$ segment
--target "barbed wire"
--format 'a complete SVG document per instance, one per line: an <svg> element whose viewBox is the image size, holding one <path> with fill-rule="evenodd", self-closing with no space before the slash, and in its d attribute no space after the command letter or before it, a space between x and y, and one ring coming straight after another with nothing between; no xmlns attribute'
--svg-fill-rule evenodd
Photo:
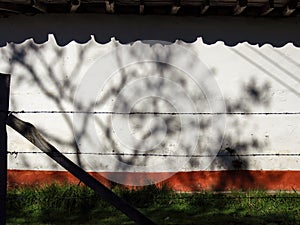
<svg viewBox="0 0 300 225"><path fill-rule="evenodd" d="M236 156L243 157L270 157L275 156L280 157L284 156L289 157L299 157L300 153L256 153L240 154L234 153L236 154L219 154L215 155L211 154L202 154L204 155L198 154L170 154L148 153L130 153L110 152L61 152L62 154L67 155L88 155L109 156L125 156L146 157L168 157L189 158L194 158L215 157L232 157ZM7 154L13 155L24 154L45 154L44 152L38 151L7 151Z"/></svg>
<svg viewBox="0 0 300 225"><path fill-rule="evenodd" d="M201 115L300 115L300 112L170 112L148 111L144 111L126 112L104 111L78 111L68 110L64 111L50 110L19 110L15 111L8 111L8 113L21 114L94 114L115 115L196 115L194 116ZM0 111L0 112L4 112L5 111Z"/></svg>

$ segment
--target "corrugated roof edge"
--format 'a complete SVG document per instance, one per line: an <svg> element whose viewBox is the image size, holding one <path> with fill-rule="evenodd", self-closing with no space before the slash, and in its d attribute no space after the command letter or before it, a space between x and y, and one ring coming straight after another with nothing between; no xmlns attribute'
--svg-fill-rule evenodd
<svg viewBox="0 0 300 225"><path fill-rule="evenodd" d="M189 43L195 42L198 38L202 38L204 43L209 44L213 44L218 41L222 41L228 46L234 46L240 43L247 42L253 45L259 45L270 44L275 47L281 47L289 43L300 46L300 17L283 18L279 19L261 18L222 17L218 16L206 17L182 17L160 16L143 16L129 15L109 16L111 15L71 14L66 15L58 14L49 14L30 17L22 15L0 19L0 27L1 31L0 42L0 46L4 46L8 43L21 43L31 38L37 43L43 43L48 41L48 35L53 34L58 46L64 46L73 41L83 44L88 42L93 36L98 43L103 44L110 42L112 37L124 44L133 42L139 40L161 40L172 42L179 40Z"/></svg>

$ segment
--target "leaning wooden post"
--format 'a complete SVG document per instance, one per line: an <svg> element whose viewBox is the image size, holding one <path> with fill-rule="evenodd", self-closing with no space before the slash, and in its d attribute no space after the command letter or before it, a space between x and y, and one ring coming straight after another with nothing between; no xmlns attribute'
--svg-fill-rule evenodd
<svg viewBox="0 0 300 225"><path fill-rule="evenodd" d="M8 114L9 102L10 77L10 75L6 74L1 74L0 72L0 225L5 225L6 223L6 204L7 182L7 143L6 122Z"/></svg>
<svg viewBox="0 0 300 225"><path fill-rule="evenodd" d="M130 218L140 225L155 225L155 223L145 216L122 199L102 184L92 176L85 171L70 160L65 156L57 149L43 138L39 131L31 124L23 121L14 116L15 115L10 114L6 121L8 125L27 139L33 144L66 169L76 177L92 189L103 199L114 206L125 214Z"/></svg>

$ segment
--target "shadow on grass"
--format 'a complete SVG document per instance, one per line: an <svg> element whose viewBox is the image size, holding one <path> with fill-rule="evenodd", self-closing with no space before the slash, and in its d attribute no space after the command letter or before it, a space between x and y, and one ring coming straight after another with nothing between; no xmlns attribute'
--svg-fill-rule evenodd
<svg viewBox="0 0 300 225"><path fill-rule="evenodd" d="M154 186L147 186L137 190L115 187L114 191L136 207L159 224L213 224L211 225L220 224L275 224L298 225L300 222L300 195L296 193L284 193L268 194L262 191L239 192L223 193L204 192L192 193L180 193L172 191L165 187L158 188ZM8 191L8 195L7 224L115 224L134 224L124 215L103 201L89 189L84 186L68 185L63 186L54 184L40 188L32 188L13 189Z"/></svg>

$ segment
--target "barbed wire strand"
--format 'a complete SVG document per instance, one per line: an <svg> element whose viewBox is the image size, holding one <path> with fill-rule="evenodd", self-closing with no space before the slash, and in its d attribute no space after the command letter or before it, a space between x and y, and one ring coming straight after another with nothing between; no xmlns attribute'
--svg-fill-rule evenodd
<svg viewBox="0 0 300 225"><path fill-rule="evenodd" d="M212 157L232 157L236 156L243 157L270 157L275 156L280 157L284 156L289 157L299 157L300 153L260 153L238 154L222 154L212 155L206 154L208 155L194 154L169 154L147 153L130 153L110 152L61 152L62 154L69 155L88 155L109 156L125 156L146 157L166 157L191 158ZM38 151L7 151L7 154L13 155L24 154L45 154L44 152Z"/></svg>
<svg viewBox="0 0 300 225"><path fill-rule="evenodd" d="M45 110L32 110L34 111L28 110L20 110L18 111L8 111L8 113L21 114L94 114L115 115L196 115L248 115L300 115L300 112L168 112L148 111L125 112L105 111L71 111L73 110L67 111ZM0 111L0 112L4 112L5 111Z"/></svg>

